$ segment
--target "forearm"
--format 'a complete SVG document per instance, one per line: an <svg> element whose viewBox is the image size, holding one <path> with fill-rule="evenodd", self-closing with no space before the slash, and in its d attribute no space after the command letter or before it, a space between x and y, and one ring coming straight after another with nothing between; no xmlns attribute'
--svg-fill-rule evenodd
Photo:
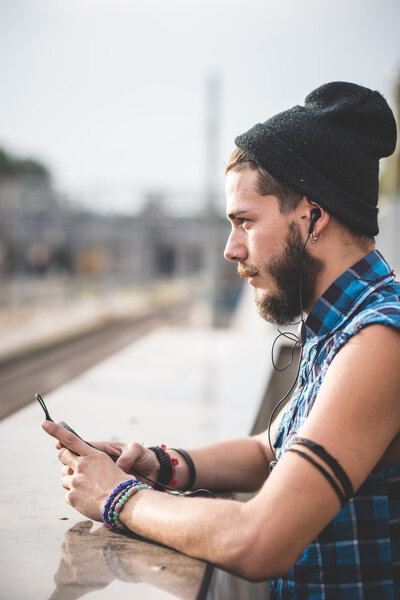
<svg viewBox="0 0 400 600"><path fill-rule="evenodd" d="M187 450L193 461L196 471L196 478L193 488L206 488L216 490L247 491L255 491L263 484L268 474L266 453L260 440L256 436L227 440L210 444L197 448ZM189 472L187 464L184 458L173 450L169 449L170 456L178 459L175 476L178 481L177 488L186 489L189 478Z"/></svg>
<svg viewBox="0 0 400 600"><path fill-rule="evenodd" d="M145 538L171 547L191 556L208 561L230 571L241 574L243 569L244 543L238 532L244 533L244 525L246 520L243 514L244 504L231 500L177 497L151 490L141 490L128 501L120 515L121 520L126 527Z"/></svg>

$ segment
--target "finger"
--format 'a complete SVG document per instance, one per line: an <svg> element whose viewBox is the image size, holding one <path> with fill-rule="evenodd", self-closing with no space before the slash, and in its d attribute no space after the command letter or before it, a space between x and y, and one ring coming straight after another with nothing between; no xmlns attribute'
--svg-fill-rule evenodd
<svg viewBox="0 0 400 600"><path fill-rule="evenodd" d="M132 469L134 469L136 461L138 460L143 453L143 447L138 443L132 443L124 446L120 456L116 463L120 468L126 472L128 472Z"/></svg>
<svg viewBox="0 0 400 600"><path fill-rule="evenodd" d="M58 456L59 461L64 465L69 467L74 471L77 467L77 460L79 457L63 446L59 451L57 456Z"/></svg>
<svg viewBox="0 0 400 600"><path fill-rule="evenodd" d="M97 451L86 444L86 443L71 432L65 429L56 423L46 420L41 425L44 431L58 440L64 446L75 453L80 456L84 456Z"/></svg>
<svg viewBox="0 0 400 600"><path fill-rule="evenodd" d="M62 469L62 476L66 476L71 475L74 473L73 469L69 466L68 465L64 465Z"/></svg>
<svg viewBox="0 0 400 600"><path fill-rule="evenodd" d="M69 490L71 489L71 476L63 476L61 479L61 484L64 489Z"/></svg>

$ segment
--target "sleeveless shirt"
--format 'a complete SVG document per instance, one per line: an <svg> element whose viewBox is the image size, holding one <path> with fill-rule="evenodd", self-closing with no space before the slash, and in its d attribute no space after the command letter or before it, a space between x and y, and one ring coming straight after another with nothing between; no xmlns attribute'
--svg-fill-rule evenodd
<svg viewBox="0 0 400 600"><path fill-rule="evenodd" d="M373 471L346 505L308 547L285 575L271 581L271 600L394 600L400 598L400 465L391 465L378 472ZM280 424L274 443L278 460L291 445L293 439L309 414L328 368L336 354L350 338L366 326L377 323L400 329L400 284L396 282L388 264L378 251L373 251L341 275L317 301L306 320L307 334L297 385Z"/></svg>

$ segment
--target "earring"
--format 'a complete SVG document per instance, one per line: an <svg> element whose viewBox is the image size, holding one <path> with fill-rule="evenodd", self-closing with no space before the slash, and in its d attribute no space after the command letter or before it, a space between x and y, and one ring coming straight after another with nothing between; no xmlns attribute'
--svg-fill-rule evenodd
<svg viewBox="0 0 400 600"><path fill-rule="evenodd" d="M312 238L311 243L314 244L320 239L321 235L322 234L316 235L316 233L314 229L312 236Z"/></svg>

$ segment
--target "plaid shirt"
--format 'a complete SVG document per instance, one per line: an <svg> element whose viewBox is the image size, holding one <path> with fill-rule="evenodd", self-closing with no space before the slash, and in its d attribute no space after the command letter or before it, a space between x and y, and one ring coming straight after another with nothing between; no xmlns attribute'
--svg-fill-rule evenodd
<svg viewBox="0 0 400 600"><path fill-rule="evenodd" d="M392 465L378 472L372 471L356 494L309 546L286 575L271 582L271 598L285 600L392 600L400 598L400 465ZM400 284L395 282L389 266L378 251L374 251L340 276L315 304L306 321L307 337L297 386L280 425L274 443L278 460L291 444L293 439L309 414L331 361L348 339L369 324L380 323L400 329Z"/></svg>

